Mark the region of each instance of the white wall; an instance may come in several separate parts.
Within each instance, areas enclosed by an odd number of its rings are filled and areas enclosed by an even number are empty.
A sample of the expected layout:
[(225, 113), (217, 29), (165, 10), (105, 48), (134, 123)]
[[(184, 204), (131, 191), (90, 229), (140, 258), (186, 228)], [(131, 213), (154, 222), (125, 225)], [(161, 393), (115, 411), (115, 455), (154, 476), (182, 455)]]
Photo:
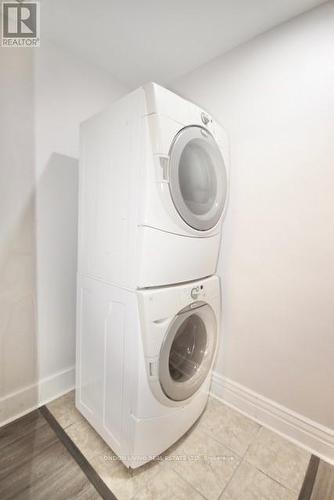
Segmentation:
[(1, 124), (1, 223), (6, 232), (1, 231), (0, 252), (0, 364), (0, 423), (68, 389), (74, 382), (75, 342), (75, 279), (76, 275), (78, 144), (80, 122), (101, 109), (126, 92), (125, 87), (108, 74), (43, 40), (40, 49), (0, 49), (1, 74), (6, 76), (2, 80), (1, 113), (5, 120)]
[(334, 6), (332, 2), (263, 35), (204, 66), (173, 84), (171, 88), (210, 111), (228, 130), (231, 142), (231, 192), (229, 209), (224, 229), (222, 251), (219, 268), (223, 286), (223, 340), (216, 368), (218, 373), (320, 424), (334, 429), (334, 155)]

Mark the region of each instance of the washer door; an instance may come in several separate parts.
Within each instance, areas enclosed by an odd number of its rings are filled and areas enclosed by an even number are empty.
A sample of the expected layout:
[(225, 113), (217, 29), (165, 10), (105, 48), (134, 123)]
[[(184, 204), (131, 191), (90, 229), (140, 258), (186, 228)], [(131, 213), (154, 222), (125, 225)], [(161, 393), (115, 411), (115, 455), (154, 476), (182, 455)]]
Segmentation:
[(159, 379), (162, 390), (168, 398), (177, 401), (182, 401), (187, 399), (195, 393), (200, 387), (204, 381), (211, 367), (216, 347), (217, 339), (217, 327), (215, 315), (211, 307), (207, 303), (194, 308), (188, 308), (180, 312), (175, 318), (171, 324), (167, 332), (160, 352), (159, 367)]
[(217, 224), (223, 212), (227, 196), (227, 172), (221, 152), (211, 133), (201, 126), (189, 126), (181, 130), (176, 136), (171, 147), (169, 155), (169, 183), (172, 200), (179, 214), (188, 225), (197, 230), (209, 230)]

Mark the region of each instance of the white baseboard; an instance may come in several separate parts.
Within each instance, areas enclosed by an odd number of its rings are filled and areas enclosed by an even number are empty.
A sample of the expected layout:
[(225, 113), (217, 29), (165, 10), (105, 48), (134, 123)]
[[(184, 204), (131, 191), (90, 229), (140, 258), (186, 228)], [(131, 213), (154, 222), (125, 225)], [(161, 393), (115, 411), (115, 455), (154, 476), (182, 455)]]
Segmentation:
[(297, 444), (330, 463), (334, 465), (334, 431), (283, 406), (219, 374), (214, 372), (212, 377), (211, 394), (218, 399), (266, 427), (267, 427)]
[(27, 386), (0, 399), (0, 427), (28, 413), (58, 397), (68, 392), (74, 388), (75, 378), (75, 368), (72, 367), (41, 380), (35, 384)]

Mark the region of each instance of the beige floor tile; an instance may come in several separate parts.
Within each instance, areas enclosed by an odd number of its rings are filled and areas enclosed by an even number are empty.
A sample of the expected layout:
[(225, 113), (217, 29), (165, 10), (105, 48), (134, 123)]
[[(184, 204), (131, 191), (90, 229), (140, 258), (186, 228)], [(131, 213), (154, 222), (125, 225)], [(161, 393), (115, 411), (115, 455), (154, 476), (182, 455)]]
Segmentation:
[(200, 420), (198, 425), (209, 435), (218, 440), (240, 456), (244, 455), (249, 445), (253, 440), (258, 432), (260, 427), (257, 423), (213, 398), (210, 398), (207, 407)]
[(251, 465), (243, 462), (239, 467), (219, 500), (298, 500), (298, 495), (290, 490), (287, 489)]
[(151, 481), (147, 482), (145, 486), (137, 491), (132, 500), (203, 500), (203, 498), (188, 482), (183, 479), (171, 468), (164, 465), (166, 464), (160, 464), (158, 474), (155, 475)]
[(119, 500), (127, 500), (132, 499), (135, 494), (153, 479), (160, 469), (159, 468), (159, 462), (151, 462), (134, 470), (127, 469), (119, 460), (106, 460), (105, 455), (98, 455), (89, 460), (92, 466), (109, 488)]
[(66, 428), (66, 432), (82, 453), (88, 460), (93, 457), (97, 455), (109, 455), (113, 453), (102, 438), (98, 435), (92, 427), (85, 420), (77, 424), (74, 424)]
[(47, 407), (59, 423), (64, 429), (73, 424), (81, 422), (84, 418), (76, 408), (75, 405), (75, 396), (74, 391), (72, 391), (53, 401), (47, 405)]
[(220, 443), (204, 433), (199, 427), (195, 427), (172, 451), (163, 464), (173, 469), (199, 492), (209, 500), (217, 500), (239, 463), (239, 457)]
[(310, 453), (288, 441), (277, 434), (263, 427), (245, 455), (245, 460), (288, 488), (293, 490), (299, 492), (302, 485), (310, 457)]

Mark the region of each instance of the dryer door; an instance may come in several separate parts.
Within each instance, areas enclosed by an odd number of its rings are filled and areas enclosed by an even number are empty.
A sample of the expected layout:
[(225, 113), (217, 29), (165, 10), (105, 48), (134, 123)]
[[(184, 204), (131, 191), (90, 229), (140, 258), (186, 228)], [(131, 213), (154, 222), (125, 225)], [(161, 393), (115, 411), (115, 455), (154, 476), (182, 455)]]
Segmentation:
[(184, 221), (194, 229), (203, 231), (211, 229), (217, 224), (223, 212), (227, 196), (227, 172), (221, 152), (211, 133), (201, 126), (189, 126), (181, 130), (175, 137), (169, 153), (169, 184), (172, 200), (178, 212)]
[(197, 307), (190, 306), (179, 313), (172, 322), (167, 332), (160, 352), (159, 365), (159, 379), (162, 390), (169, 399), (176, 401), (182, 401), (187, 399), (195, 393), (200, 387), (206, 378), (212, 365), (217, 343), (217, 325), (215, 315), (211, 307), (207, 304), (200, 303)]

